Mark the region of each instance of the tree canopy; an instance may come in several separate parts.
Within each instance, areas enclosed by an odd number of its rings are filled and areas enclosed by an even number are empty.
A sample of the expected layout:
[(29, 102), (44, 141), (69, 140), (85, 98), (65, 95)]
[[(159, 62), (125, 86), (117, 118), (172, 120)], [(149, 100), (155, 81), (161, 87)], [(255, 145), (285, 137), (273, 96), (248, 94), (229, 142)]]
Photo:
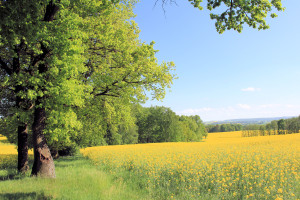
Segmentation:
[(199, 116), (178, 116), (169, 108), (161, 106), (156, 106), (154, 107), (144, 108), (140, 107), (136, 108), (136, 113), (138, 132), (138, 138), (140, 143), (164, 142), (182, 142), (201, 141), (202, 137), (207, 137), (207, 132), (203, 123)]
[[(241, 33), (245, 24), (255, 29), (264, 30), (270, 28), (266, 21), (268, 17), (274, 18), (278, 16), (276, 12), (280, 11), (284, 11), (284, 7), (282, 5), (281, 0), (207, 0), (206, 8), (211, 11), (210, 18), (215, 21), (215, 26), (218, 33), (222, 33), (227, 30), (231, 30), (232, 29)], [(203, 10), (203, 0), (188, 0), (194, 7), (198, 9)], [(170, 3), (177, 1), (171, 0), (162, 0), (163, 5)]]

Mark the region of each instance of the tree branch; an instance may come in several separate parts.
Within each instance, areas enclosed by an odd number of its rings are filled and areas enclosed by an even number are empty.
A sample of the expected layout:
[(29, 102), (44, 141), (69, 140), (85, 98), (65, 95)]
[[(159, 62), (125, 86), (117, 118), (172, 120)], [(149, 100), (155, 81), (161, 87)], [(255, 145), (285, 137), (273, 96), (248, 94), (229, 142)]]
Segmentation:
[(47, 49), (43, 43), (41, 42), (40, 41), (42, 52), (43, 50), (43, 53), (38, 55), (34, 57), (31, 65), (34, 66), (40, 61), (42, 61), (47, 57), (49, 56), (51, 51)]
[(8, 67), (7, 63), (5, 62), (0, 58), (0, 65), (3, 70), (5, 70), (5, 71), (8, 75), (12, 75), (13, 71), (12, 73), (13, 70), (12, 69)]
[(54, 20), (54, 18), (55, 14), (59, 11), (59, 7), (53, 3), (53, 0), (51, 0), (47, 6), (46, 9), (46, 13), (45, 13), (43, 21), (50, 22)]

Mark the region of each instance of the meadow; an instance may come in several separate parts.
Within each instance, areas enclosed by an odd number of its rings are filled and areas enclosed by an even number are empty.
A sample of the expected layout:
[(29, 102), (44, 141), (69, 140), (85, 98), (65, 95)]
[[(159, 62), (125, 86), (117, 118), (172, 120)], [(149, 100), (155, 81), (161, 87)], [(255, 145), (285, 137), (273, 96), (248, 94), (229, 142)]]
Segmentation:
[[(224, 132), (222, 133), (211, 133), (202, 142), (188, 143), (158, 143), (93, 147), (82, 149), (81, 154), (74, 157), (61, 158), (55, 161), (57, 178), (53, 180), (29, 177), (29, 174), (23, 175), (16, 174), (16, 168), (17, 151), (15, 146), (7, 143), (5, 137), (0, 137), (0, 199), (208, 199), (270, 199), (274, 200), (285, 199), (300, 199), (299, 173), (300, 165), (300, 134), (247, 137), (243, 137), (241, 132)], [(30, 152), (30, 163), (32, 163), (32, 152)]]

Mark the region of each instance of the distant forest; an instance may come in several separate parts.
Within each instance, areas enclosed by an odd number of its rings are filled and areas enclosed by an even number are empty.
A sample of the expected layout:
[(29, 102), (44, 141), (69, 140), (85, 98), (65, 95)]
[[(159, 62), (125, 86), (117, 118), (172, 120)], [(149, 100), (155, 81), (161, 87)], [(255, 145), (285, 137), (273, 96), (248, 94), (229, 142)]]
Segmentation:
[(212, 132), (219, 132), (238, 131), (242, 131), (240, 130), (249, 131), (260, 131), (261, 135), (268, 134), (272, 132), (280, 134), (283, 133), (283, 134), (288, 133), (298, 133), (300, 129), (300, 116), (298, 117), (291, 118), (287, 119), (284, 119), (274, 120), (266, 124), (249, 124), (245, 125), (239, 124), (225, 124), (207, 125), (205, 126), (207, 131), (207, 132), (211, 133)]

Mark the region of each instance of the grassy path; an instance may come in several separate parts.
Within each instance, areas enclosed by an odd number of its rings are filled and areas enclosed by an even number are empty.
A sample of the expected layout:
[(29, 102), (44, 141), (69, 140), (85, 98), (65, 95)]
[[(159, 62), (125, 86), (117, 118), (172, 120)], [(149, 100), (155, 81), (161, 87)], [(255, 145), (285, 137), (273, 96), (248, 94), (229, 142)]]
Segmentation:
[(106, 200), (111, 199), (141, 199), (143, 195), (135, 191), (134, 191), (125, 184), (122, 179), (115, 179), (106, 172), (104, 172), (98, 169), (88, 160), (80, 155), (74, 157), (62, 158), (55, 161), (57, 179), (49, 179), (33, 178), (28, 176), (22, 177), (18, 176), (13, 176), (14, 174), (10, 172), (10, 180), (6, 180), (3, 175), (0, 181), (0, 200), (13, 199), (39, 199), (37, 200), (46, 199), (73, 199), (71, 200), (80, 199), (102, 199)]
[[(42, 200), (55, 199), (72, 200), (101, 199), (105, 200), (132, 199), (147, 199), (141, 192), (133, 189), (120, 178), (118, 179), (98, 168), (89, 160), (80, 155), (72, 157), (61, 158), (55, 161), (57, 179), (44, 179), (31, 177), (27, 174), (22, 176), (18, 175), (16, 171), (16, 152), (15, 148), (11, 147), (2, 140), (0, 143), (0, 200), (22, 200), (31, 199)], [(11, 154), (7, 154), (4, 150), (9, 148), (12, 149)]]

